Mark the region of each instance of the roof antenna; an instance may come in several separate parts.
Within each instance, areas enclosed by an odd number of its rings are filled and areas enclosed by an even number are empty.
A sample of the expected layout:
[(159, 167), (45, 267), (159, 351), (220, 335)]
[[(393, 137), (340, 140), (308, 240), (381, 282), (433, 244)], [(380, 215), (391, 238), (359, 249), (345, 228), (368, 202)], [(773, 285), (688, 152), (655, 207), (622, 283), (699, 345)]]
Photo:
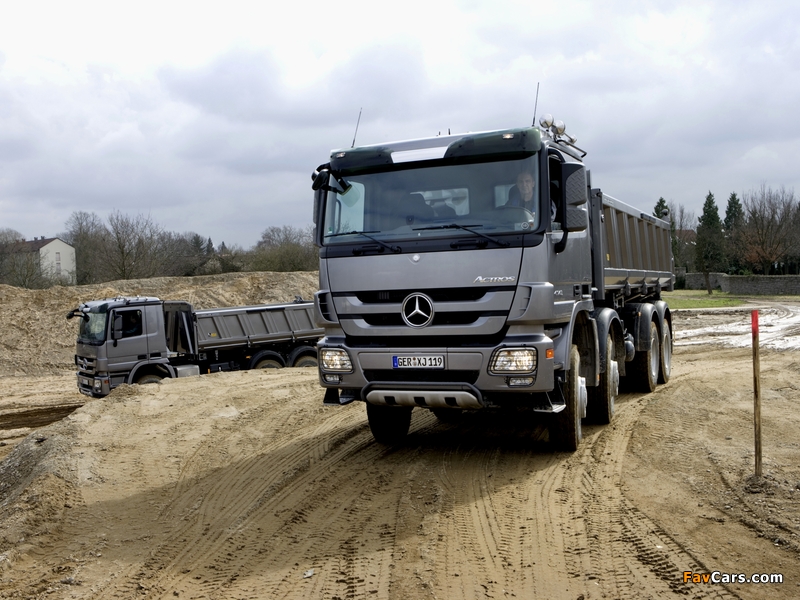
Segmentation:
[(355, 130), (354, 135), (353, 141), (351, 147), (352, 149), (355, 145), (355, 143), (361, 115), (363, 108), (362, 106), (359, 111), (359, 113)]
[(536, 92), (535, 105), (533, 118), (532, 127), (534, 127), (536, 123), (536, 115), (538, 104), (539, 82), (537, 82), (537, 88)]

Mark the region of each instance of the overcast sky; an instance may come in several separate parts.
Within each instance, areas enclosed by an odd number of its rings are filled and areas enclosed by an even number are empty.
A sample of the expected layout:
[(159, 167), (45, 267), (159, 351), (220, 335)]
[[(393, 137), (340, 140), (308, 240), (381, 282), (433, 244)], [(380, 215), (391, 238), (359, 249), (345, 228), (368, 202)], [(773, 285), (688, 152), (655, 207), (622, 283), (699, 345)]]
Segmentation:
[(250, 248), (270, 225), (306, 226), (311, 223), (311, 171), (328, 158), (330, 150), (351, 145), (359, 109), (363, 107), (357, 142), (363, 144), (457, 132), (528, 126), (532, 122), (537, 81), (541, 83), (537, 110), (563, 120), (582, 148), (596, 188), (650, 212), (660, 195), (700, 215), (707, 191), (714, 192), (722, 217), (731, 191), (740, 195), (763, 184), (800, 190), (800, 4), (796, 0), (746, 1), (525, 1), (439, 0), (303, 2), (0, 2), (0, 228), (13, 228), (27, 237), (58, 235), (73, 211), (95, 212), (104, 220), (112, 210), (149, 216), (168, 231), (198, 233), (215, 241)]

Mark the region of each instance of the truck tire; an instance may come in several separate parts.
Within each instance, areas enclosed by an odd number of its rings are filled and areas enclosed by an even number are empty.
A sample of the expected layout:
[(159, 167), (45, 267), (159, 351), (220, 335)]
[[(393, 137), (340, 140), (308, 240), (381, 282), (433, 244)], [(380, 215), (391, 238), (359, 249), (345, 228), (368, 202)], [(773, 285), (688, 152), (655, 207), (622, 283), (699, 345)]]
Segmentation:
[(293, 366), (303, 368), (312, 367), (316, 368), (318, 365), (318, 361), (316, 357), (308, 355), (299, 357), (295, 362)]
[(664, 384), (669, 381), (671, 374), (671, 366), (673, 346), (671, 331), (671, 326), (669, 322), (664, 319), (663, 326), (663, 332), (661, 340), (660, 355), (660, 366), (658, 379), (658, 383)]
[(277, 360), (271, 359), (263, 359), (258, 361), (253, 368), (255, 369), (278, 368), (282, 368), (282, 366)]
[(598, 386), (593, 388), (588, 388), (589, 401), (587, 411), (592, 422), (599, 424), (610, 424), (615, 411), (615, 399), (618, 394), (619, 382), (619, 374), (617, 362), (614, 358), (615, 352), (613, 337), (610, 333), (607, 338), (606, 349), (605, 371), (600, 374), (600, 382)]
[(577, 346), (573, 344), (570, 350), (570, 369), (566, 374), (566, 380), (562, 388), (567, 407), (562, 411), (554, 415), (554, 419), (549, 430), (551, 442), (559, 450), (570, 452), (576, 451), (582, 438), (582, 432), (580, 398), (580, 356)]
[(369, 425), (374, 438), (379, 443), (387, 445), (395, 445), (401, 443), (407, 434), (410, 424), (412, 407), (398, 407), (378, 405), (367, 403), (367, 413)]
[(137, 379), (136, 383), (140, 385), (149, 384), (160, 383), (163, 378), (161, 376), (154, 374), (147, 374), (142, 376)]
[(654, 392), (658, 381), (660, 365), (659, 339), (657, 327), (655, 322), (651, 320), (650, 329), (650, 338), (648, 344), (648, 349), (643, 351), (637, 351), (632, 362), (632, 372), (635, 385), (643, 392)]

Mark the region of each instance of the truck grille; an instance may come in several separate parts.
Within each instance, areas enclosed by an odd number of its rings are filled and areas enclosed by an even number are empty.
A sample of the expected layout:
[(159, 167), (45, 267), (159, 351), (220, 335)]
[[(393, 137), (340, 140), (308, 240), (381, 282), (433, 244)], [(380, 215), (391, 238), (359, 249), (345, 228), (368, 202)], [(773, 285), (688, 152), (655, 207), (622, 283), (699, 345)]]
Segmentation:
[[(429, 336), (475, 336), (480, 337), (497, 334), (505, 325), (513, 301), (516, 288), (512, 286), (476, 286), (465, 288), (416, 289), (340, 292), (332, 293), (334, 313), (348, 338), (357, 337), (378, 338), (407, 336), (417, 338)], [(410, 327), (403, 319), (403, 302), (414, 293), (426, 295), (431, 301), (434, 314), (431, 322), (420, 328)]]
[(96, 358), (83, 357), (75, 355), (75, 363), (79, 371), (83, 374), (87, 376), (93, 377), (96, 372)]

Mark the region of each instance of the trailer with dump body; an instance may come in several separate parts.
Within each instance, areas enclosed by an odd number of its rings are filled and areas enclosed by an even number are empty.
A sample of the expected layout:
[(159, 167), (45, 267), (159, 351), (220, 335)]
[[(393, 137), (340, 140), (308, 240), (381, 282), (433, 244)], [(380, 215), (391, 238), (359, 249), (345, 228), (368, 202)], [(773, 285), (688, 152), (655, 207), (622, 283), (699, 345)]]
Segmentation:
[(104, 396), (121, 383), (152, 383), (164, 378), (182, 377), (220, 371), (291, 366), (317, 367), (316, 344), (322, 332), (313, 322), (313, 303), (299, 300), (294, 303), (196, 310), (189, 303), (180, 301), (163, 301), (154, 297), (117, 297), (87, 302), (68, 313), (67, 318), (80, 317), (75, 359), (78, 387), (82, 393), (96, 397)]
[(611, 421), (621, 376), (646, 392), (671, 377), (672, 319), (661, 292), (674, 288), (669, 223), (603, 193), (592, 182), (575, 139), (548, 115), (535, 127), (443, 136), (335, 150), (313, 175), (315, 240), (320, 249), (320, 290), (315, 297), (317, 322), (325, 329), (319, 347), (319, 373), (327, 405), (365, 401), (371, 430), (378, 441), (393, 445), (407, 434), (412, 408), (431, 409), (440, 419), (452, 421), (464, 410), (516, 408), (547, 414), (551, 442), (571, 452), (580, 444), (583, 418), (606, 424)]

